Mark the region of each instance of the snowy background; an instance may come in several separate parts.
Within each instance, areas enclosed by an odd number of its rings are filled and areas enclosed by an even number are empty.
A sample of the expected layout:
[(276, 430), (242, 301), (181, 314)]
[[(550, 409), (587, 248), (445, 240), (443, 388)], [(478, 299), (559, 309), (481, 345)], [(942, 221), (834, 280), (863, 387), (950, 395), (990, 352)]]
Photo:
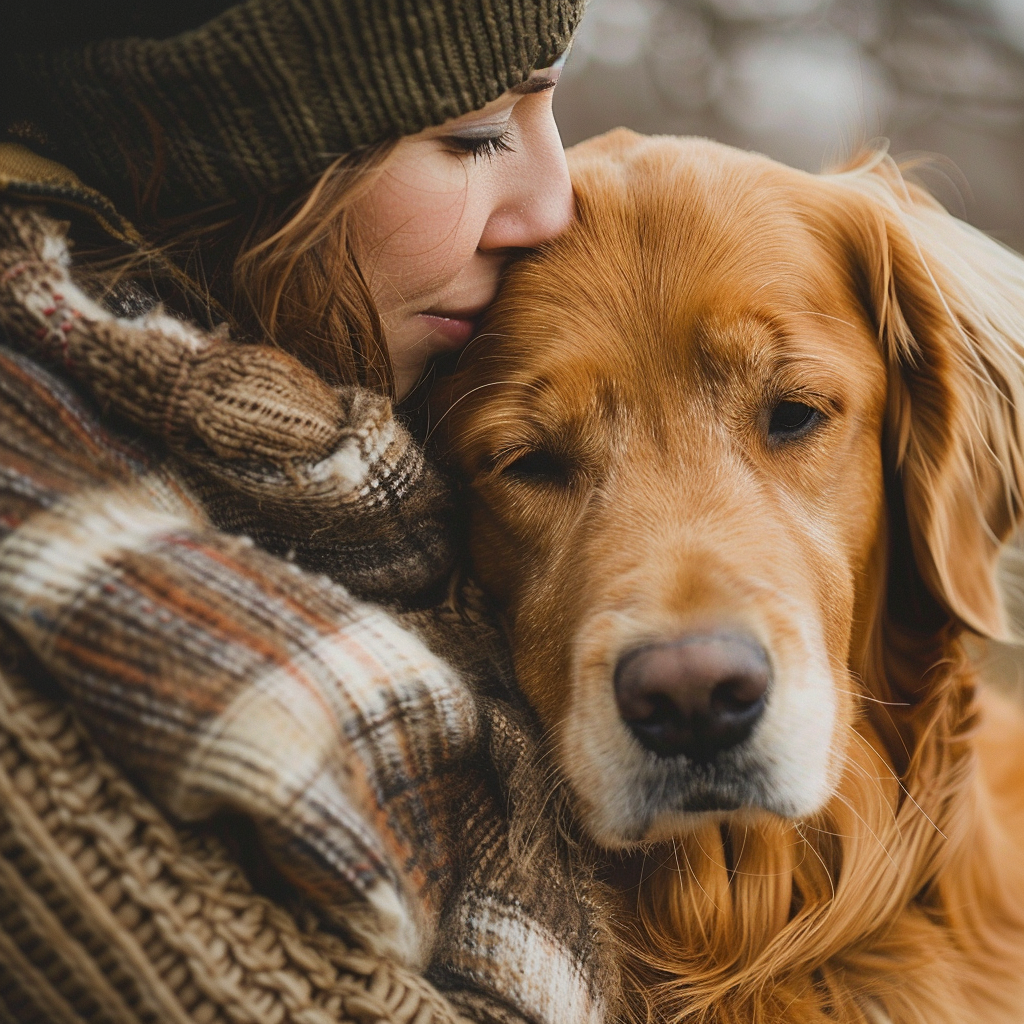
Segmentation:
[(556, 94), (555, 109), (566, 145), (620, 124), (643, 132), (704, 135), (766, 154), (809, 171), (829, 167), (871, 139), (889, 138), (894, 157), (928, 152), (937, 158), (924, 180), (949, 208), (1024, 253), (1024, 0), (591, 0)]

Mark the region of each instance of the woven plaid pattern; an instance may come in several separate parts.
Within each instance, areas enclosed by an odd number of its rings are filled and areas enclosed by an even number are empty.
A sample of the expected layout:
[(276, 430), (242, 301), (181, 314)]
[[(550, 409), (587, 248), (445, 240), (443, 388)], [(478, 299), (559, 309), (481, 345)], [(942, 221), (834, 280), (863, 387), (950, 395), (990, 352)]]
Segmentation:
[(173, 213), (257, 195), (310, 180), (340, 155), (369, 144), (406, 135), (479, 108), (525, 80), (533, 69), (550, 65), (567, 46), (584, 7), (581, 0), (243, 0), (196, 29), (161, 39), (110, 39), (70, 48), (51, 41), (53, 25), (41, 23), (35, 43), (39, 50), (0, 58), (0, 105), (6, 97), (9, 122), (32, 121), (31, 136), (61, 143), (52, 153), (124, 209), (135, 209), (141, 192), (159, 176), (159, 211)]
[(294, 915), (255, 893), (215, 837), (172, 826), (94, 746), (64, 702), (41, 695), (39, 669), (17, 638), (0, 626), (0, 970), (0, 1020), (20, 1024), (79, 1024), (88, 1021), (315, 1024), (468, 1024), (445, 997), (420, 975), (353, 947), (323, 929), (309, 913)]
[[(45, 677), (57, 682), (101, 749), (142, 783), (154, 804), (180, 822), (203, 824), (225, 810), (253, 822), (266, 855), (302, 901), (365, 953), (433, 980), (466, 1013), (479, 1020), (597, 1021), (616, 998), (598, 895), (585, 864), (544, 816), (546, 772), (532, 721), (509, 688), (501, 641), (480, 617), (433, 609), (392, 614), (343, 588), (349, 566), (360, 592), (421, 594), (450, 564), (442, 520), (449, 514), (444, 489), (380, 399), (327, 388), (284, 354), (207, 335), (157, 312), (135, 321), (119, 320), (82, 294), (69, 276), (66, 246), (54, 224), (29, 211), (5, 208), (0, 216), (0, 328), (22, 354), (0, 349), (0, 616)], [(56, 362), (121, 424), (160, 443), (170, 460), (107, 432), (87, 406), (36, 361)], [(271, 555), (251, 538), (223, 533), (215, 517), (289, 550), (291, 561)], [(94, 973), (112, 969), (101, 948), (91, 954)], [(84, 915), (91, 903), (69, 889), (66, 899)], [(78, 940), (57, 930), (49, 938), (56, 948)], [(529, 849), (512, 837), (530, 832)]]

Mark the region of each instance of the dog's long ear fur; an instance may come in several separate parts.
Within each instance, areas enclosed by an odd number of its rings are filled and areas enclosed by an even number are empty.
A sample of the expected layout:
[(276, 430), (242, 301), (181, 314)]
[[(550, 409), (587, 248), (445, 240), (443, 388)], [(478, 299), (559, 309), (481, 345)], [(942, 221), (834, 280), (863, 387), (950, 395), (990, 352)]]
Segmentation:
[(845, 232), (866, 307), (873, 318), (889, 369), (889, 404), (887, 416), (887, 467), (894, 483), (900, 487), (916, 568), (931, 595), (955, 620), (984, 637), (1010, 638), (996, 579), (999, 548), (1020, 522), (1024, 469), (1024, 259), (949, 214), (920, 188), (907, 183), (887, 156), (877, 154), (857, 167), (826, 179), (845, 211)]

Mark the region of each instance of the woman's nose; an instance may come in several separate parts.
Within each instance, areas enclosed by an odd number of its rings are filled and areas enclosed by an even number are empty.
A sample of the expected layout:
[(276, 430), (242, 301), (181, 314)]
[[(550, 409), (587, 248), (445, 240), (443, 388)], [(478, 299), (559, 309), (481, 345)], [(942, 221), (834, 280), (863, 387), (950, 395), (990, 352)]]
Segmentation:
[(479, 248), (486, 251), (536, 247), (558, 236), (571, 222), (574, 209), (573, 195), (564, 151), (548, 100), (542, 112), (522, 125), (520, 135), (514, 155), (516, 159), (508, 161), (499, 190), (495, 195), (495, 205), (480, 240)]

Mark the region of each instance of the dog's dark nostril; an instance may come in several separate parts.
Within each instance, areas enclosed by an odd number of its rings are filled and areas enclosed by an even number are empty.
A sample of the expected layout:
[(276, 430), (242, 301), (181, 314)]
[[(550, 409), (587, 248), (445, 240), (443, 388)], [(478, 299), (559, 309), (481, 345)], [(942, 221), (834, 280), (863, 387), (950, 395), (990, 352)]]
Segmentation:
[(615, 673), (615, 692), (620, 716), (642, 745), (662, 757), (684, 756), (693, 761), (705, 762), (746, 739), (763, 711), (771, 674), (767, 654), (759, 643), (739, 633), (688, 634), (674, 641), (642, 647), (626, 653), (620, 660)]

